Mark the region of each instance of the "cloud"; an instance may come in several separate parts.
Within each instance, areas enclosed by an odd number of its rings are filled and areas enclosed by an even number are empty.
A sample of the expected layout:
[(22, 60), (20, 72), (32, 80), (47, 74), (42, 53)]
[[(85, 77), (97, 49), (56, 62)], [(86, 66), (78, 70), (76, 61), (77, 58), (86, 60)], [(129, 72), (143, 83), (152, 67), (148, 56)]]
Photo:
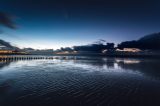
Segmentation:
[(1, 12), (0, 13), (0, 25), (2, 25), (12, 29), (15, 29), (16, 27), (14, 23), (13, 22), (13, 17), (5, 13)]

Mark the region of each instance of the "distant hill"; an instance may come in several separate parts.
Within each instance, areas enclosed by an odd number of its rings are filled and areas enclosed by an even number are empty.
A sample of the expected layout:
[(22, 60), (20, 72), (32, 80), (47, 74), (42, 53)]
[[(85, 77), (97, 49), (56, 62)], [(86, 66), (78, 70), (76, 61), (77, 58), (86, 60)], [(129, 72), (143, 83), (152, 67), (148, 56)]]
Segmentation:
[(0, 45), (5, 46), (10, 48), (14, 48), (13, 47), (10, 43), (0, 39)]
[(8, 42), (4, 41), (5, 40), (0, 39), (0, 44), (1, 48), (2, 46), (6, 48), (7, 49), (9, 49), (18, 50), (19, 48), (12, 45)]
[(153, 33), (155, 34), (151, 34), (143, 37), (138, 40), (131, 41), (127, 41), (123, 42), (118, 45), (118, 48), (122, 49), (125, 48), (138, 48), (144, 50), (148, 49), (155, 50), (160, 50), (160, 33)]

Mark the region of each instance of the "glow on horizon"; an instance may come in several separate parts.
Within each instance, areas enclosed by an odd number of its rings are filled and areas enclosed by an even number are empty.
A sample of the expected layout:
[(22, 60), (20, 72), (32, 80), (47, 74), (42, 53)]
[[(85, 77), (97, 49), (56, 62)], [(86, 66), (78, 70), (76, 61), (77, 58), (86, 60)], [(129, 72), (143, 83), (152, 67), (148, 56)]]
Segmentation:
[(14, 46), (21, 48), (21, 49), (26, 48), (41, 49), (54, 49), (52, 50), (60, 49), (62, 47), (71, 47), (80, 45), (84, 45), (89, 44), (94, 42), (96, 40), (91, 41), (93, 40), (88, 41), (90, 40), (84, 40), (80, 42), (78, 40), (72, 39), (68, 40), (64, 39), (55, 39), (57, 40), (45, 39), (45, 37), (42, 41), (42, 39), (36, 39), (36, 40), (32, 38), (28, 37), (29, 38), (23, 37), (23, 39), (21, 35), (21, 37), (19, 36), (7, 36), (4, 34), (0, 34), (2, 35), (0, 39), (2, 39), (6, 41), (11, 43)]
[[(25, 43), (23, 42), (20, 42), (12, 44), (20, 48), (26, 48), (41, 49), (55, 49), (53, 50), (60, 49), (62, 47), (72, 47), (76, 45), (77, 44), (72, 44), (66, 43), (62, 42), (64, 43), (59, 42), (58, 44), (56, 43), (47, 42), (49, 43), (42, 42), (44, 43), (36, 42), (28, 43), (28, 45), (25, 41)], [(79, 45), (81, 45), (80, 43)]]
[[(71, 34), (69, 33), (58, 33), (50, 32), (48, 35), (44, 36), (43, 37), (43, 33), (45, 34), (47, 34), (43, 32), (39, 34), (37, 31), (35, 32), (26, 33), (25, 32), (21, 33), (18, 32), (22, 30), (20, 29), (16, 29), (18, 30), (12, 31), (5, 30), (5, 33), (1, 34), (1, 38), (0, 39), (2, 39), (6, 41), (11, 43), (11, 44), (20, 48), (25, 48), (42, 49), (55, 49), (53, 50), (60, 49), (62, 47), (71, 47), (75, 46), (84, 45), (90, 44), (104, 38), (105, 41), (105, 39), (103, 34), (100, 34), (101, 36), (98, 36), (99, 34), (87, 33), (82, 33), (76, 32)], [(108, 41), (106, 42), (114, 42), (115, 40), (108, 36)], [(88, 36), (86, 35), (90, 35), (90, 36)], [(93, 36), (91, 36), (91, 35), (95, 35)], [(22, 34), (24, 33), (25, 33), (26, 34)], [(78, 36), (73, 36), (76, 35)], [(28, 36), (29, 35), (31, 36)], [(41, 36), (38, 36), (39, 35)], [(52, 36), (53, 35), (55, 36)]]

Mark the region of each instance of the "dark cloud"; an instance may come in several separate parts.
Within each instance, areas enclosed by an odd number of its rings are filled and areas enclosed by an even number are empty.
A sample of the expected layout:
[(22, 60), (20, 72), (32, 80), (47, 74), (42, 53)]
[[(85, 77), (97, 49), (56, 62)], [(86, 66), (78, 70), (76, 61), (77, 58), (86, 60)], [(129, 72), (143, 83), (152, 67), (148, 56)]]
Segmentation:
[(0, 24), (7, 27), (14, 29), (16, 28), (15, 25), (12, 20), (13, 17), (7, 14), (6, 13), (0, 12)]
[(131, 41), (127, 41), (123, 42), (118, 45), (118, 48), (122, 49), (125, 48), (138, 48), (144, 50), (149, 50), (147, 49), (156, 50), (160, 50), (160, 33), (152, 33), (154, 34), (147, 35), (143, 37), (138, 40)]

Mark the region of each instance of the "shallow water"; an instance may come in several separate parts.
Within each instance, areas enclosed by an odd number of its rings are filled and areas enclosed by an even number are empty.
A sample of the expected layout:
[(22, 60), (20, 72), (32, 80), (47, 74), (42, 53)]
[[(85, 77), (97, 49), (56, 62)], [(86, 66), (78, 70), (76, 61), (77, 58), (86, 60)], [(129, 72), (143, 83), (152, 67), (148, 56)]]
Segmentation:
[(47, 60), (43, 59), (35, 60), (28, 60), (6, 61), (0, 62), (0, 106), (160, 106), (160, 60), (152, 59), (125, 58), (115, 58), (93, 57), (66, 57), (64, 58), (59, 58)]

